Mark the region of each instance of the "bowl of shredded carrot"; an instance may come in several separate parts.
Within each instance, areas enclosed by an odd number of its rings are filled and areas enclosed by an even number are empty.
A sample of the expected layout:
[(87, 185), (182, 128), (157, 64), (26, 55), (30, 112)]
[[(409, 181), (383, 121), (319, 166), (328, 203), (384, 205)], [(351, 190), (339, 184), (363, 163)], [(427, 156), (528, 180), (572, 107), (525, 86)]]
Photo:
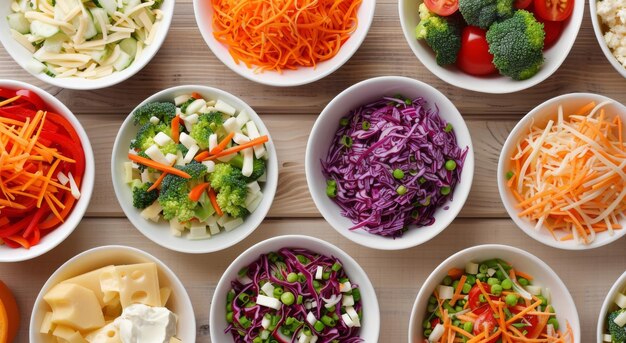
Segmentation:
[(194, 10), (197, 24), (204, 39), (211, 50), (225, 65), (238, 74), (250, 80), (267, 85), (287, 87), (307, 84), (318, 80), (332, 73), (346, 63), (357, 50), (365, 38), (374, 16), (375, 0), (326, 0), (297, 2), (288, 0), (259, 0), (242, 2), (233, 0), (193, 0)]
[[(501, 342), (546, 343), (554, 342), (567, 343), (581, 343), (580, 321), (575, 303), (566, 285), (552, 268), (537, 256), (519, 248), (496, 244), (487, 244), (472, 247), (459, 251), (446, 259), (432, 272), (422, 285), (412, 308), (408, 332), (408, 343), (435, 342), (439, 343), (456, 342), (487, 343)], [(576, 281), (576, 274), (572, 272), (567, 275)], [(516, 299), (514, 303), (507, 302), (507, 297)]]
[(39, 88), (25, 83), (0, 79), (0, 262), (10, 262), (27, 260), (41, 255), (54, 248), (70, 235), (82, 219), (91, 197), (94, 183), (94, 169), (93, 154), (89, 140), (80, 123), (70, 110), (53, 96)]
[(571, 250), (591, 249), (608, 244), (624, 236), (626, 201), (626, 150), (625, 137), (626, 106), (604, 96), (587, 93), (574, 93), (560, 96), (547, 101), (533, 109), (514, 128), (507, 139), (501, 152), (498, 168), (498, 185), (501, 198), (508, 213), (516, 224), (527, 234), (540, 242), (553, 247)]

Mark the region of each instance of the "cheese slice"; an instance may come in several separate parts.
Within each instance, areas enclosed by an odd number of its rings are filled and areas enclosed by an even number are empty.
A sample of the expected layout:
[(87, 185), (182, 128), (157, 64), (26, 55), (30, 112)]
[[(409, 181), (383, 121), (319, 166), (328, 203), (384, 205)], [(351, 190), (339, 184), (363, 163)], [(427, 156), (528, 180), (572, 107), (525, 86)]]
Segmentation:
[(85, 338), (89, 343), (122, 343), (117, 327), (115, 326), (113, 322), (111, 322), (100, 329), (94, 331), (88, 334)]
[(163, 287), (160, 289), (161, 305), (163, 307), (167, 307), (166, 305), (170, 297), (172, 292), (171, 288), (167, 287)]
[(53, 336), (57, 337), (57, 339), (63, 342), (72, 343), (88, 343), (82, 336), (79, 332), (71, 328), (64, 326), (60, 325), (55, 328), (53, 332)]
[[(103, 287), (103, 278), (105, 285), (113, 282), (107, 281), (114, 276), (117, 280), (117, 276), (115, 272), (115, 266), (110, 265), (75, 277), (64, 281), (60, 284), (76, 284), (89, 289), (94, 292), (99, 302), (101, 307), (105, 306)], [(112, 286), (104, 289), (107, 291), (111, 290)]]
[(162, 305), (161, 300), (157, 268), (155, 263), (145, 263), (139, 264), (120, 266), (116, 267), (118, 273), (119, 279), (120, 301), (123, 309), (132, 304), (142, 304), (154, 307), (159, 307)]
[(85, 287), (71, 283), (60, 283), (53, 288), (43, 297), (52, 309), (52, 323), (61, 326), (66, 326), (81, 331), (87, 331), (102, 327), (105, 324), (103, 314), (97, 298), (93, 291)]

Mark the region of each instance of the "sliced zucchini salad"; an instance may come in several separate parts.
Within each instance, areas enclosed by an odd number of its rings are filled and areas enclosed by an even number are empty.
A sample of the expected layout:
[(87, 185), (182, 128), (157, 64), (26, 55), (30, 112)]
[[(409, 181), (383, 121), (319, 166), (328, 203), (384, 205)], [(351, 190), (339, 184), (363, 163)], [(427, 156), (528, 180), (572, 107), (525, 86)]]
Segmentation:
[(139, 0), (18, 0), (11, 3), (12, 12), (7, 18), (13, 38), (33, 54), (33, 58), (26, 67), (34, 74), (45, 73), (52, 77), (76, 77), (90, 79), (97, 79), (125, 69), (153, 42), (161, 24), (163, 13), (159, 8), (164, 0), (143, 1)]
[(162, 220), (169, 221), (172, 234), (192, 239), (207, 239), (223, 230), (231, 231), (244, 222), (244, 218), (256, 209), (263, 198), (261, 185), (266, 179), (266, 161), (268, 154), (265, 145), (269, 136), (260, 134), (256, 124), (249, 117), (246, 111), (238, 111), (232, 106), (221, 100), (205, 99), (197, 93), (175, 97), (174, 102), (151, 102), (135, 110), (132, 115), (134, 124), (139, 127), (136, 137), (130, 142), (129, 161), (124, 164), (125, 180), (131, 188), (133, 207), (142, 210), (141, 214), (144, 219), (158, 222)]

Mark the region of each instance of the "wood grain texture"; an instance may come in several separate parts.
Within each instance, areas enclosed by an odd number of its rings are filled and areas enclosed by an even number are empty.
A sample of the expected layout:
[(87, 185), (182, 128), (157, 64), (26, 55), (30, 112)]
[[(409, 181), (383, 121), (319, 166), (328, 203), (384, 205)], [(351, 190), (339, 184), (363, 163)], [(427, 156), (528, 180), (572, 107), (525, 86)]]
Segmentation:
[(202, 39), (195, 22), (191, 0), (179, 0), (176, 4), (175, 17), (167, 39), (162, 48), (150, 64), (134, 77), (119, 85), (103, 91), (75, 92), (46, 85), (19, 68), (4, 51), (0, 51), (0, 77), (22, 80), (41, 86), (56, 95), (78, 114), (94, 114), (127, 113), (133, 106), (152, 94), (164, 88), (182, 84), (200, 84), (218, 87), (241, 97), (261, 114), (317, 114), (340, 91), (357, 82), (371, 77), (387, 75), (401, 75), (420, 79), (439, 89), (453, 101), (464, 115), (496, 115), (507, 114), (519, 116), (538, 104), (554, 96), (565, 93), (586, 91), (600, 93), (626, 103), (625, 80), (610, 65), (601, 51), (595, 38), (588, 13), (585, 13), (582, 27), (575, 45), (561, 68), (551, 77), (536, 87), (511, 95), (490, 95), (459, 89), (440, 80), (428, 71), (413, 54), (405, 40), (400, 27), (396, 0), (378, 0), (375, 19), (368, 35), (362, 46), (346, 65), (330, 76), (311, 85), (288, 88), (274, 88), (253, 83), (239, 76), (224, 66), (210, 51)]
[[(307, 187), (304, 170), (304, 157), (307, 140), (316, 116), (310, 115), (287, 116), (283, 115), (264, 115), (263, 119), (275, 143), (279, 160), (279, 185), (274, 202), (269, 214), (270, 217), (321, 217), (312, 201)], [(515, 122), (511, 120), (477, 120), (469, 119), (467, 123), (473, 139), (476, 161), (472, 192), (461, 214), (462, 217), (507, 217), (506, 213), (501, 204), (495, 180), (497, 164), (501, 147)], [(80, 115), (79, 119), (85, 128), (90, 138), (96, 160), (96, 183), (87, 216), (94, 217), (123, 217), (124, 215), (112, 190), (110, 171), (110, 162), (111, 152), (118, 129), (125, 117), (120, 115), (99, 116), (89, 115)]]
[(409, 318), (414, 300), (424, 280), (442, 261), (455, 252), (474, 245), (492, 243), (505, 244), (520, 247), (539, 257), (554, 269), (569, 288), (578, 308), (583, 336), (580, 342), (589, 343), (594, 341), (597, 317), (602, 301), (612, 284), (624, 270), (626, 254), (622, 244), (617, 243), (604, 248), (581, 252), (565, 252), (547, 248), (524, 234), (508, 220), (463, 219), (456, 221), (440, 235), (431, 241), (417, 248), (392, 252), (374, 250), (358, 246), (344, 239), (322, 219), (267, 220), (249, 237), (241, 243), (226, 251), (207, 255), (187, 255), (164, 250), (146, 239), (125, 219), (86, 219), (67, 240), (51, 252), (42, 257), (18, 264), (0, 264), (0, 276), (14, 291), (21, 309), (23, 322), (17, 342), (27, 342), (28, 321), (35, 297), (51, 273), (68, 259), (84, 250), (103, 245), (123, 243), (146, 251), (156, 256), (168, 265), (178, 276), (185, 286), (194, 305), (197, 323), (197, 343), (209, 343), (209, 307), (217, 282), (232, 260), (248, 247), (259, 241), (279, 235), (292, 234), (305, 234), (323, 239), (348, 252), (366, 271), (376, 290), (381, 310), (381, 334), (379, 342), (388, 343), (406, 342)]

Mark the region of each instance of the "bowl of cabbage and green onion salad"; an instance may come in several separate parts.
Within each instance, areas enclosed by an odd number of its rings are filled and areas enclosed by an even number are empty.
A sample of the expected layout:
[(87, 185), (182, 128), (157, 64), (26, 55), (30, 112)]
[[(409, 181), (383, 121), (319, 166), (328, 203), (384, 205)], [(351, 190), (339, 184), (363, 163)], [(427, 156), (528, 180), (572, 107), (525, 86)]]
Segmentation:
[(626, 342), (626, 271), (618, 279), (609, 291), (604, 301), (599, 315), (597, 327), (597, 342), (622, 343)]
[(120, 129), (113, 151), (112, 172), (114, 186), (118, 200), (129, 219), (144, 235), (166, 248), (189, 253), (204, 253), (224, 249), (242, 240), (258, 226), (269, 210), (277, 185), (277, 162), (275, 150), (266, 128), (256, 113), (240, 99), (220, 90), (202, 86), (181, 86), (168, 89), (153, 95), (133, 110)]
[(566, 286), (552, 269), (536, 256), (520, 249), (504, 245), (489, 244), (472, 247), (461, 251), (448, 258), (435, 269), (421, 287), (413, 307), (409, 327), (409, 343), (436, 342), (447, 342), (451, 340), (458, 342), (489, 343), (504, 342), (550, 342), (581, 343), (581, 335), (579, 319), (575, 304)]
[(220, 280), (212, 300), (210, 316), (211, 340), (222, 342), (375, 342), (378, 338), (380, 322), (378, 305), (374, 290), (366, 274), (349, 255), (327, 242), (307, 236), (279, 236), (259, 243), (246, 251), (231, 264)]

